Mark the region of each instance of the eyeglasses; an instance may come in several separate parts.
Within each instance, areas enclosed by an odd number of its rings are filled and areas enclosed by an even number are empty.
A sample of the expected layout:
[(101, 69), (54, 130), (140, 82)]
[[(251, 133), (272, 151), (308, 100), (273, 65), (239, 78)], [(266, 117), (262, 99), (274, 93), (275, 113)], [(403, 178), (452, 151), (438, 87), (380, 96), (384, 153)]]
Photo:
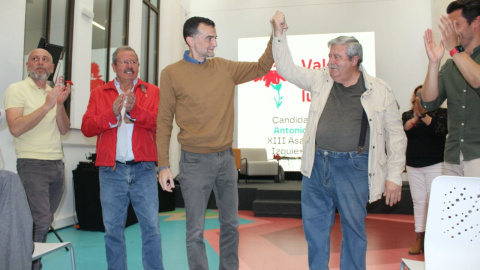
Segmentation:
[(117, 64), (125, 65), (129, 64), (133, 65), (137, 64), (137, 61), (135, 60), (117, 60)]

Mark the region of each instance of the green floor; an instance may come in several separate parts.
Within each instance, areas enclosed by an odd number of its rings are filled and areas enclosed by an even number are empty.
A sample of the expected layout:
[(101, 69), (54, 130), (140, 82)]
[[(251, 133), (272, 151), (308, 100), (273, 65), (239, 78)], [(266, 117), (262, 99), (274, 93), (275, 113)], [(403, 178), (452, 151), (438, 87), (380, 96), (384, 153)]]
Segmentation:
[[(188, 268), (185, 243), (185, 222), (183, 209), (178, 209), (172, 212), (161, 213), (159, 217), (162, 238), (163, 260), (165, 269), (183, 270)], [(77, 270), (96, 270), (107, 269), (106, 256), (105, 258), (104, 236), (104, 232), (92, 232), (79, 230), (72, 227), (68, 227), (57, 231), (64, 241), (70, 241), (74, 247)], [(125, 237), (127, 245), (127, 255), (128, 269), (135, 270), (143, 269), (142, 263), (140, 227), (137, 223), (126, 228), (125, 233)], [(46, 256), (42, 259), (43, 269), (47, 270), (54, 269), (70, 269), (70, 257), (66, 251), (58, 251)], [(205, 230), (216, 229), (220, 228), (216, 212), (208, 210), (205, 225)], [(209, 269), (218, 269), (218, 255), (207, 242), (206, 247), (209, 264)], [(59, 242), (53, 233), (49, 233), (47, 242)], [(251, 221), (244, 219), (240, 219), (240, 224), (250, 223)]]

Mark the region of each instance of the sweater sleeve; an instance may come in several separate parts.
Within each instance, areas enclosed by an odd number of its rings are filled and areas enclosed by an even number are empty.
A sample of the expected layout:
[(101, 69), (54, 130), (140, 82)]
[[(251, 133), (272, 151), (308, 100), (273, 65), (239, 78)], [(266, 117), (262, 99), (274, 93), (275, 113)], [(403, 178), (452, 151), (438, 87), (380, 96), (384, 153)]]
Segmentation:
[(160, 89), (161, 89), (160, 96), (159, 106), (157, 118), (156, 138), (158, 161), (158, 166), (161, 167), (169, 166), (169, 150), (171, 135), (173, 127), (173, 121), (174, 117), (176, 100), (175, 99), (175, 95), (171, 81), (170, 75), (167, 69), (165, 69), (161, 72)]
[(229, 71), (235, 84), (241, 84), (263, 76), (267, 74), (271, 69), (273, 64), (272, 45), (272, 40), (271, 37), (268, 43), (267, 42), (267, 47), (262, 55), (258, 60), (258, 62), (243, 62), (227, 61), (227, 68)]

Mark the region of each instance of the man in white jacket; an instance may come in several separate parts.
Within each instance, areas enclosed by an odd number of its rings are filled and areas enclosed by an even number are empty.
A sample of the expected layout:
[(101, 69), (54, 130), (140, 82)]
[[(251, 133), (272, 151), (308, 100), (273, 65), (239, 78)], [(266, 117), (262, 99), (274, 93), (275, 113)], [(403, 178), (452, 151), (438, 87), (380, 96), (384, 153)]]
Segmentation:
[(278, 73), (287, 80), (301, 88), (311, 92), (312, 99), (303, 142), (304, 146), (301, 169), (303, 175), (302, 188), (302, 216), (304, 229), (308, 245), (309, 269), (328, 269), (330, 246), (330, 233), (334, 220), (336, 207), (340, 215), (343, 236), (341, 252), (341, 269), (366, 269), (366, 254), (367, 242), (365, 228), (366, 204), (380, 199), (383, 194), (386, 198), (386, 203), (391, 206), (401, 200), (401, 175), (405, 162), (406, 139), (397, 105), (390, 86), (382, 80), (369, 76), (361, 65), (363, 54), (361, 44), (353, 37), (340, 36), (327, 43), (330, 49), (328, 66), (319, 70), (311, 70), (295, 65), (289, 50), (285, 34), (288, 27), (283, 13), (277, 12), (271, 20), (274, 29), (273, 52)]

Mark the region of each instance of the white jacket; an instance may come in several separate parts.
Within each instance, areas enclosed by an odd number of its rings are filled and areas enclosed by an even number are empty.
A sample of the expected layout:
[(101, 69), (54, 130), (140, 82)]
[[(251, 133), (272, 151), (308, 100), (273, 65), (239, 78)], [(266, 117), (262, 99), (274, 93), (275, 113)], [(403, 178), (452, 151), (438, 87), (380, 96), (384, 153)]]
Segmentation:
[[(360, 70), (364, 77), (366, 90), (360, 99), (367, 116), (370, 128), (369, 159), (369, 201), (372, 202), (380, 199), (385, 187), (385, 181), (388, 180), (398, 185), (402, 185), (401, 175), (404, 169), (405, 161), (405, 154), (407, 141), (397, 104), (390, 86), (382, 80), (368, 75), (361, 65)], [(303, 142), (303, 151), (301, 169), (303, 175), (310, 177), (314, 163), (315, 153), (315, 142), (317, 126), (334, 82), (330, 76), (328, 67), (314, 70), (295, 65), (288, 47), (288, 43), (284, 33), (281, 37), (274, 37), (273, 43), (273, 53), (277, 71), (286, 80), (311, 93), (311, 102)]]

